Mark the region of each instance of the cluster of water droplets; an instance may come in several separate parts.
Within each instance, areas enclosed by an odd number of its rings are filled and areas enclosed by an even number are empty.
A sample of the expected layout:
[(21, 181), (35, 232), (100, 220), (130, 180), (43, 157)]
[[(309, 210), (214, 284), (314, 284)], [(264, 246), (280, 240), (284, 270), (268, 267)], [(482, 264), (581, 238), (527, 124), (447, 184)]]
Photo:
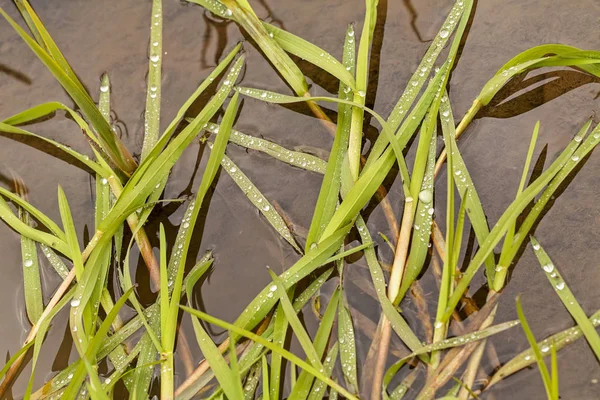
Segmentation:
[(40, 244), (40, 247), (44, 255), (48, 260), (52, 266), (63, 280), (68, 275), (69, 271), (65, 264), (55, 252), (50, 248), (44, 244)]
[(541, 255), (541, 259), (545, 259), (548, 261), (541, 266), (543, 270), (551, 283), (557, 291), (562, 291), (566, 286), (566, 285), (562, 277), (558, 272), (554, 265), (537, 242), (533, 242), (532, 246), (536, 254), (539, 258)]
[(291, 100), (295, 100), (295, 98), (291, 96), (284, 95), (277, 93), (260, 89), (240, 87), (238, 90), (241, 94), (261, 100), (274, 103), (287, 102)]
[(185, 245), (186, 238), (189, 234), (189, 231), (191, 227), (191, 222), (195, 206), (194, 201), (191, 201), (187, 208), (181, 221), (180, 225), (172, 251), (167, 271), (168, 285), (169, 289), (172, 289), (177, 274), (178, 268), (185, 267), (180, 265)]

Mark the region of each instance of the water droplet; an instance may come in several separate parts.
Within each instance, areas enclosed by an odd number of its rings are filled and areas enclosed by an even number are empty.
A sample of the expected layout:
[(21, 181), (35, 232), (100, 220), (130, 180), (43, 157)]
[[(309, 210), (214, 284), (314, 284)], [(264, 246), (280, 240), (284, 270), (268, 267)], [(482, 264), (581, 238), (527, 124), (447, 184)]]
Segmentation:
[(440, 321), (436, 321), (434, 327), (437, 329), (439, 329), (443, 327), (443, 323)]
[(418, 86), (418, 82), (419, 81), (415, 80), (411, 82), (411, 85), (414, 87)]
[(226, 80), (222, 83), (225, 85), (229, 85), (231, 83), (230, 80), (226, 79), (228, 80)]
[(158, 41), (156, 41), (151, 44), (155, 47), (158, 46), (159, 42), (158, 44)]
[(550, 350), (549, 346), (545, 345), (541, 348), (541, 350), (544, 354), (545, 353), (549, 351)]
[(562, 282), (558, 282), (555, 286), (555, 287), (557, 290), (561, 290), (564, 289), (565, 285), (565, 283), (561, 281)]
[(150, 60), (154, 63), (158, 62), (160, 60), (160, 56), (156, 54), (152, 54), (154, 55), (151, 55)]
[(188, 226), (190, 226), (188, 222), (186, 222), (183, 224), (183, 228), (186, 229), (190, 227)]
[(153, 99), (157, 97), (157, 94), (153, 92), (151, 93), (150, 94), (150, 98), (151, 98)]
[(543, 266), (544, 271), (548, 272), (546, 273), (551, 273), (554, 269), (554, 268), (553, 264), (548, 264)]
[(108, 92), (109, 90), (109, 86), (107, 85), (104, 85), (100, 86), (100, 91), (104, 93)]
[(72, 299), (70, 303), (71, 307), (78, 307), (80, 304), (80, 299), (76, 298)]
[(358, 95), (361, 97), (365, 97), (366, 95), (366, 93), (365, 92), (361, 90), (362, 91), (358, 91)]
[(532, 246), (535, 251), (539, 250), (540, 249), (540, 245), (538, 243), (534, 243), (536, 244), (532, 244), (534, 245)]
[(571, 160), (576, 162), (577, 161), (579, 160), (579, 156), (577, 155), (573, 155), (571, 158)]
[(444, 117), (448, 117), (449, 115), (449, 110), (445, 110), (442, 112), (442, 116)]
[(270, 210), (270, 206), (269, 205), (265, 205), (261, 208), (266, 212)]
[(275, 292), (277, 290), (277, 286), (275, 285), (272, 285), (272, 287), (271, 285), (269, 289), (271, 292)]
[(33, 261), (30, 259), (28, 259), (24, 262), (24, 266), (27, 267), (31, 267), (33, 265)]
[(576, 136), (574, 139), (575, 142), (579, 143), (581, 142), (583, 138), (580, 136)]
[(229, 9), (227, 9), (227, 11), (225, 13), (226, 16), (230, 16), (232, 15), (232, 11)]
[(449, 35), (449, 31), (445, 29), (441, 30), (439, 34), (441, 38), (447, 38)]
[(433, 215), (434, 213), (434, 208), (429, 208), (428, 211), (427, 211), (429, 215)]
[(354, 35), (354, 31), (352, 30), (351, 29), (348, 33), (349, 38), (350, 37), (353, 37)]
[(433, 199), (433, 195), (431, 191), (427, 190), (424, 190), (420, 192), (418, 196), (421, 201), (427, 204), (428, 203), (430, 203)]

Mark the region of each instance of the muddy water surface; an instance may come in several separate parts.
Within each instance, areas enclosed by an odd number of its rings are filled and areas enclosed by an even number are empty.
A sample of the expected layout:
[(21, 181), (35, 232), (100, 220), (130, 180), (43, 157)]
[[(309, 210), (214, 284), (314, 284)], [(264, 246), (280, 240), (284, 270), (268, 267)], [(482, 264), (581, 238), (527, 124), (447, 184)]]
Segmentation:
[[(549, 71), (533, 73), (501, 93), (502, 101), (483, 110), (459, 142), (490, 221), (496, 221), (512, 199), (517, 188), (531, 130), (537, 120), (542, 120), (537, 156), (545, 156), (547, 166), (582, 125), (600, 109), (598, 82), (574, 70)], [(126, 145), (136, 153), (141, 150), (150, 10), (150, 1), (121, 0), (87, 1), (35, 1), (31, 2), (78, 75), (92, 93), (99, 91), (101, 73), (108, 72), (111, 79), (114, 117), (118, 119)], [(600, 40), (595, 32), (600, 12), (599, 1), (485, 0), (477, 4), (464, 48), (450, 82), (450, 98), (457, 118), (463, 115), (485, 82), (505, 62), (522, 50), (544, 43), (563, 43), (587, 49), (600, 49)], [(214, 249), (216, 268), (198, 295), (199, 306), (224, 320), (233, 320), (269, 279), (266, 264), (278, 272), (291, 265), (299, 256), (272, 230), (226, 174), (221, 175), (197, 231), (196, 250)], [(599, 276), (600, 209), (597, 202), (600, 158), (594, 154), (545, 216), (535, 232), (589, 315), (600, 307)], [(449, 0), (381, 0), (375, 41), (369, 104), (387, 116), (453, 3)], [(164, 1), (163, 128), (207, 73), (234, 44), (245, 38), (234, 24), (212, 20), (200, 7), (171, 0)], [(13, 172), (26, 182), (30, 201), (58, 222), (56, 187), (61, 184), (68, 197), (80, 235), (90, 236), (93, 225), (93, 183), (88, 172), (37, 142), (18, 142), (1, 137), (0, 156), (0, 179), (10, 188)], [(339, 56), (347, 23), (362, 24), (363, 0), (261, 1), (254, 1), (258, 14)], [(6, 22), (0, 21), (0, 117), (5, 117), (45, 101), (72, 102)], [(229, 146), (228, 153), (270, 200), (276, 201), (298, 227), (307, 229), (322, 177), (283, 164), (264, 155)], [(497, 322), (516, 318), (514, 297), (521, 292), (525, 314), (539, 339), (574, 324), (556, 297), (528, 248), (523, 254), (502, 297)], [(255, 101), (245, 100), (235, 128), (253, 135), (264, 136), (285, 146), (326, 154), (333, 141), (323, 126), (310, 116)], [(15, 354), (30, 328), (24, 312), (18, 235), (1, 225), (2, 278), (0, 282), (0, 348), (5, 356)], [(559, 353), (561, 398), (600, 398), (600, 368), (587, 344), (582, 339)], [(362, 332), (358, 356), (363, 362), (369, 347), (368, 334), (378, 319), (378, 305), (368, 296), (369, 288), (363, 259), (350, 266), (349, 302), (356, 310), (356, 324)], [(75, 356), (66, 326), (67, 316), (60, 314), (48, 336), (38, 368), (37, 387)], [(195, 192), (207, 158), (196, 143), (188, 149), (174, 169), (164, 197), (168, 198), (188, 196)], [(533, 399), (545, 397), (538, 371), (531, 368), (497, 385), (485, 398)], [(255, 48), (246, 43), (247, 65), (242, 84), (290, 93), (287, 87)], [(86, 141), (72, 122), (59, 115), (30, 129), (87, 153)], [(519, 328), (492, 339), (502, 363), (528, 346)], [(168, 206), (154, 216), (148, 232), (155, 232), (160, 221), (174, 235), (184, 207)], [(300, 63), (315, 87), (333, 93), (338, 89), (328, 74)], [(373, 233), (380, 231), (390, 234), (378, 208), (371, 213), (368, 221)], [(48, 298), (59, 281), (49, 268), (44, 273), (44, 296)], [(395, 212), (400, 213), (401, 191), (397, 183), (391, 185), (390, 194)], [(136, 275), (147, 302), (153, 299), (142, 267)], [(432, 279), (425, 278), (424, 285), (428, 300), (438, 296)], [(14, 398), (21, 398), (26, 383), (25, 375), (14, 386)], [(17, 19), (16, 7), (7, 0), (0, 0), (0, 6)], [(417, 326), (413, 304), (406, 302), (406, 317)], [(309, 311), (303, 317), (309, 329), (318, 323)], [(441, 174), (438, 194), (443, 200), (446, 186)], [(380, 245), (381, 257), (389, 262), (391, 255)], [(497, 364), (487, 361), (486, 372), (491, 373)], [(182, 365), (177, 366), (181, 380), (186, 374)]]

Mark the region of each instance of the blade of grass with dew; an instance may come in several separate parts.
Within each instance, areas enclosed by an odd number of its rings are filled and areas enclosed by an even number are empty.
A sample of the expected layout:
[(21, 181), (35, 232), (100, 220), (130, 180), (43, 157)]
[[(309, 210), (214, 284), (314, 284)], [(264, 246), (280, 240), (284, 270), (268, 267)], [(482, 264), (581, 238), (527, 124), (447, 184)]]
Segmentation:
[[(318, 242), (328, 222), (335, 212), (338, 205), (342, 165), (348, 146), (351, 121), (351, 108), (345, 104), (339, 103), (338, 106), (337, 124), (336, 131), (325, 173), (318, 196), (306, 241), (307, 247)], [(350, 24), (346, 32), (343, 53), (343, 65), (352, 73), (354, 72), (355, 54), (355, 47), (353, 43), (354, 31)], [(351, 98), (351, 92), (348, 87), (342, 82), (340, 82), (338, 95), (340, 99), (349, 101)]]
[[(325, 173), (327, 163), (318, 157), (299, 151), (289, 150), (273, 142), (246, 134), (233, 129), (230, 135), (230, 142), (245, 148), (260, 151), (288, 164), (306, 170), (323, 174)], [(208, 123), (206, 127), (207, 131), (213, 134), (218, 134), (219, 125), (212, 123)]]
[(331, 262), (339, 261), (349, 256), (365, 249), (373, 245), (373, 243), (372, 242), (368, 242), (353, 247), (347, 250), (338, 252), (333, 256), (328, 259), (323, 265), (325, 265)]
[[(312, 342), (312, 346), (320, 360), (324, 357), (331, 334), (340, 298), (340, 290), (338, 287), (333, 293), (325, 312), (319, 324), (319, 327)], [(302, 371), (299, 376), (296, 384), (292, 389), (290, 396), (291, 398), (305, 399), (309, 394), (315, 378), (306, 371)], [(327, 368), (323, 365), (325, 375), (330, 376), (331, 372), (327, 372)], [(308, 359), (305, 361), (309, 362), (312, 360)]]
[[(413, 199), (419, 199), (416, 210), (414, 222), (414, 231), (402, 281), (397, 297), (393, 304), (399, 304), (414, 281), (419, 275), (424, 265), (429, 250), (430, 244), (431, 227), (434, 213), (434, 207), (432, 201), (427, 202), (421, 201), (418, 195)], [(436, 160), (437, 134), (435, 127), (430, 139), (425, 175), (422, 180), (420, 192), (429, 193), (434, 193), (434, 169)], [(429, 200), (429, 196), (424, 196), (425, 200)]]
[[(411, 388), (415, 381), (419, 373), (419, 369), (415, 369), (407, 375), (407, 376), (392, 392), (389, 396), (390, 400), (402, 400)], [(385, 394), (385, 387), (384, 392)]]
[(243, 336), (251, 340), (259, 343), (272, 351), (278, 352), (285, 358), (294, 364), (314, 375), (318, 379), (324, 382), (329, 386), (333, 388), (348, 398), (349, 399), (356, 400), (358, 399), (330, 378), (320, 372), (310, 364), (307, 363), (297, 356), (282, 348), (277, 347), (267, 340), (258, 335), (232, 324), (222, 321), (200, 311), (189, 308), (185, 306), (180, 306), (182, 310), (195, 315), (207, 322), (213, 324), (222, 328), (231, 330), (238, 336)]
[(558, 393), (555, 394), (553, 390), (553, 380), (559, 378), (556, 376), (551, 376), (544, 361), (541, 351), (529, 326), (522, 309), (520, 298), (520, 296), (518, 296), (516, 302), (517, 313), (524, 332), (535, 356), (546, 391), (549, 400), (558, 400)]
[[(21, 245), (22, 265), (25, 305), (27, 316), (33, 326), (38, 321), (42, 314), (44, 309), (42, 289), (40, 275), (40, 268), (36, 244), (33, 240), (21, 235), (20, 241)], [(32, 222), (28, 213), (20, 208), (19, 209), (20, 217), (24, 224), (31, 225)], [(26, 195), (23, 192), (22, 196)]]
[(269, 34), (255, 14), (240, 6), (236, 0), (226, 0), (222, 2), (232, 13), (235, 20), (252, 38), (257, 44), (265, 55), (278, 71), (284, 79), (292, 88), (297, 95), (302, 96), (308, 91), (308, 86), (303, 74), (294, 62), (280, 46), (271, 38)]
[[(337, 360), (339, 346), (336, 342), (330, 349), (327, 355), (323, 364), (324, 368), (323, 374), (327, 376), (331, 376)], [(314, 383), (307, 400), (320, 400), (324, 397), (327, 387), (325, 383), (321, 381), (318, 381)], [(331, 394), (329, 398), (331, 400)]]
[[(510, 250), (513, 244), (516, 228), (516, 220), (509, 228), (504, 239), (498, 266), (496, 269), (493, 279), (487, 281), (491, 283), (490, 287), (492, 287), (494, 291), (499, 291), (503, 288), (510, 264), (512, 260), (508, 258), (510, 255)], [(517, 192), (517, 196), (522, 192), (525, 186), (537, 140), (540, 124), (538, 120), (533, 130), (533, 131), (520, 182)]]
[(69, 272), (69, 270), (65, 264), (55, 252), (49, 247), (43, 244), (39, 244), (41, 249), (46, 258), (57, 273), (62, 279), (66, 278)]
[[(280, 398), (280, 389), (282, 384), (281, 382), (283, 371), (282, 367), (283, 363), (283, 358), (281, 354), (272, 351), (271, 356), (271, 373), (270, 380), (271, 386), (269, 392), (268, 391), (270, 399), (277, 400)], [(285, 345), (289, 324), (281, 304), (279, 304), (275, 312), (273, 328), (272, 343), (277, 346), (285, 349)]]
[(323, 368), (320, 357), (312, 342), (310, 337), (304, 328), (301, 322), (296, 314), (281, 278), (270, 270), (268, 271), (274, 283), (269, 289), (272, 292), (277, 292), (278, 297), (283, 310), (290, 325), (309, 361), (312, 366), (320, 370)]
[(531, 243), (537, 258), (542, 268), (554, 290), (577, 324), (580, 328), (597, 358), (600, 360), (600, 337), (595, 329), (594, 325), (589, 321), (585, 312), (569, 288), (558, 270), (548, 255), (538, 241), (533, 237), (531, 237)]
[[(276, 232), (291, 245), (297, 251), (302, 254), (301, 248), (299, 247), (284, 220), (278, 212), (261, 192), (230, 158), (224, 155), (221, 164), (223, 168), (241, 190), (248, 199), (266, 219)], [(208, 144), (210, 149), (212, 144)]]
[[(467, 196), (462, 198), (462, 202), (466, 202), (466, 208), (469, 219), (479, 243), (483, 243), (489, 234), (489, 228), (483, 207), (463, 158), (458, 148), (456, 141), (456, 131), (454, 125), (454, 119), (451, 106), (447, 92), (445, 92), (440, 105), (440, 114), (442, 130), (447, 132), (446, 138), (446, 144), (453, 152), (453, 156), (452, 172), (455, 176), (455, 183), (460, 195), (467, 194)], [(485, 260), (486, 273), (489, 283), (493, 281), (496, 266), (493, 254), (490, 254)]]
[(81, 280), (83, 272), (83, 262), (74, 223), (68, 202), (65, 194), (62, 188), (59, 185), (58, 192), (58, 201), (61, 218), (65, 232), (67, 244), (68, 244), (70, 257), (73, 262), (73, 267), (75, 270), (78, 282)]
[[(518, 252), (530, 231), (550, 200), (552, 199), (553, 195), (563, 183), (592, 150), (597, 146), (600, 141), (600, 125), (597, 125), (594, 129), (577, 149), (552, 181), (548, 185), (520, 226), (518, 233), (514, 236), (513, 245), (510, 254), (507, 259), (512, 261)], [(582, 127), (575, 137), (575, 141), (582, 141), (591, 124), (591, 120)]]
[(79, 107), (86, 118), (91, 122), (99, 136), (98, 137), (104, 150), (115, 164), (127, 174), (131, 174), (136, 167), (136, 163), (123, 144), (103, 117), (87, 92), (71, 78), (57, 62), (47, 53), (11, 18), (0, 8), (0, 13), (10, 24), (59, 82), (73, 100)]
[(152, 5), (152, 11), (150, 35), (149, 57), (147, 81), (147, 86), (146, 103), (144, 116), (145, 120), (144, 127), (144, 137), (141, 156), (142, 161), (147, 156), (158, 140), (160, 127), (161, 93), (162, 44), (162, 0), (153, 0)]
[(358, 393), (359, 389), (357, 373), (357, 359), (355, 335), (352, 317), (349, 308), (344, 304), (343, 300), (340, 300), (338, 310), (338, 340), (340, 361), (344, 377), (348, 386), (353, 388), (354, 392)]
[[(503, 365), (492, 377), (485, 389), (489, 388), (505, 378), (513, 374), (530, 366), (536, 362), (532, 349), (531, 348), (522, 352)], [(579, 326), (575, 326), (559, 332), (539, 342), (538, 347), (542, 349), (542, 355), (548, 356), (548, 349), (553, 346), (557, 351), (574, 342), (583, 336), (583, 332)], [(589, 319), (594, 327), (600, 326), (600, 311), (596, 311)]]
[[(356, 87), (352, 101), (363, 106), (365, 105), (366, 95), (368, 82), (369, 62), (369, 55), (373, 37), (377, 16), (377, 8), (378, 0), (365, 0), (366, 7), (365, 16), (356, 61)], [(355, 181), (359, 176), (362, 146), (362, 136), (364, 117), (364, 109), (361, 107), (353, 107), (352, 110), (348, 149), (348, 162), (351, 175)]]
[(262, 366), (261, 363), (256, 363), (251, 369), (244, 383), (243, 391), (244, 393), (244, 400), (254, 400), (256, 395), (256, 391), (260, 382), (261, 370)]
[(500, 218), (483, 243), (481, 243), (479, 249), (469, 264), (449, 301), (443, 320), (447, 321), (452, 313), (458, 302), (467, 289), (470, 282), (479, 268), (514, 221), (529, 204), (559, 172), (579, 145), (577, 141), (573, 140), (565, 149), (546, 171), (545, 171), (527, 188), (514, 200)]

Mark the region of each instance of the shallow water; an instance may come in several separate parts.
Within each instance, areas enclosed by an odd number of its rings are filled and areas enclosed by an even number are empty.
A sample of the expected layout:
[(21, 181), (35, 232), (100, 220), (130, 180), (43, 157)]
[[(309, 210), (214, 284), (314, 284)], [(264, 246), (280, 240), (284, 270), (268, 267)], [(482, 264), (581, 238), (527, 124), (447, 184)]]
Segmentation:
[[(536, 72), (503, 92), (507, 100), (480, 113), (459, 143), (490, 221), (496, 221), (512, 199), (517, 188), (531, 132), (537, 119), (542, 122), (536, 159), (545, 145), (547, 166), (589, 117), (600, 109), (599, 82), (573, 70)], [(108, 72), (112, 85), (112, 107), (123, 128), (123, 142), (136, 153), (141, 149), (150, 9), (150, 3), (131, 0), (33, 2), (35, 8), (78, 75), (92, 93), (99, 91), (101, 73)], [(600, 49), (600, 39), (594, 32), (600, 12), (598, 0), (553, 1), (551, 5), (539, 0), (489, 0), (478, 2), (463, 51), (450, 83), (450, 96), (457, 119), (463, 115), (485, 82), (508, 60), (522, 50), (543, 43), (563, 43), (586, 49)], [(231, 321), (269, 280), (265, 265), (279, 272), (299, 257), (266, 223), (227, 175), (222, 174), (209, 203), (203, 229), (197, 228), (199, 252), (211, 247), (216, 255), (215, 270), (203, 287), (199, 301), (207, 312)], [(600, 183), (598, 154), (593, 154), (544, 218), (535, 232), (588, 314), (600, 308), (599, 275), (597, 271), (600, 213), (596, 197)], [(378, 90), (367, 101), (384, 116), (388, 114), (453, 3), (449, 0), (381, 1), (374, 49), (376, 65), (371, 74), (372, 87)], [(236, 25), (212, 21), (199, 7), (165, 0), (162, 127), (166, 126), (180, 106), (219, 58), (243, 37)], [(60, 220), (55, 189), (60, 184), (67, 194), (79, 234), (93, 227), (92, 181), (88, 173), (34, 147), (39, 143), (24, 143), (2, 138), (0, 179), (11, 188), (11, 172), (23, 178), (28, 188), (30, 201), (56, 221)], [(253, 1), (260, 17), (266, 17), (339, 57), (347, 22), (362, 25), (363, 0)], [(0, 114), (3, 118), (45, 101), (60, 101), (71, 106), (71, 101), (7, 23), (0, 21)], [(320, 176), (293, 168), (260, 154), (229, 146), (228, 153), (269, 199), (276, 201), (297, 226), (308, 227), (320, 183)], [(521, 292), (525, 314), (539, 339), (574, 324), (551, 288), (529, 248), (523, 254), (500, 301), (497, 322), (516, 318), (513, 298)], [(327, 152), (333, 141), (321, 124), (312, 117), (255, 101), (245, 100), (236, 124), (237, 130), (271, 139), (287, 147), (306, 146)], [(1, 224), (0, 252), (3, 256), (3, 279), (0, 285), (1, 350), (11, 355), (19, 348), (29, 329), (23, 305), (19, 236)], [(558, 353), (561, 395), (564, 399), (600, 397), (598, 362), (583, 339)], [(196, 143), (188, 149), (173, 170), (164, 198), (172, 198), (195, 193), (206, 158)], [(67, 365), (71, 343), (65, 331), (66, 315), (59, 315), (49, 335), (39, 363), (36, 386)], [(504, 380), (483, 397), (491, 399), (529, 399), (545, 397), (537, 367)], [(289, 93), (289, 89), (252, 45), (246, 44), (247, 64), (242, 84)], [(61, 115), (30, 128), (34, 131), (87, 152), (85, 139), (71, 122)], [(367, 330), (377, 322), (378, 306), (365, 292), (369, 288), (350, 284), (350, 304), (366, 317), (355, 316), (358, 326)], [(503, 363), (528, 346), (523, 333), (517, 328), (492, 340)], [(149, 232), (155, 232), (160, 221), (173, 234), (184, 209), (171, 206), (152, 219)], [(327, 74), (300, 64), (314, 85), (331, 92), (337, 90)], [(368, 219), (373, 233), (387, 230), (383, 214), (375, 209)], [(44, 274), (46, 299), (59, 282), (49, 269)], [(397, 183), (389, 189), (393, 207), (399, 212), (401, 191)], [(361, 259), (349, 268), (357, 279), (367, 276)], [(144, 271), (137, 273), (142, 293), (152, 298)], [(438, 295), (431, 279), (423, 281), (428, 298)], [(16, 8), (7, 0), (0, 0), (0, 6), (17, 19)], [(14, 398), (21, 398), (26, 380), (22, 377), (14, 387)], [(318, 323), (309, 311), (303, 317), (309, 329)], [(362, 361), (368, 350), (367, 340), (358, 345)], [(408, 320), (416, 323), (412, 305), (406, 304)], [(441, 174), (438, 196), (445, 197), (445, 182)], [(488, 363), (485, 371), (491, 373), (495, 365)], [(391, 256), (380, 246), (384, 259)]]

